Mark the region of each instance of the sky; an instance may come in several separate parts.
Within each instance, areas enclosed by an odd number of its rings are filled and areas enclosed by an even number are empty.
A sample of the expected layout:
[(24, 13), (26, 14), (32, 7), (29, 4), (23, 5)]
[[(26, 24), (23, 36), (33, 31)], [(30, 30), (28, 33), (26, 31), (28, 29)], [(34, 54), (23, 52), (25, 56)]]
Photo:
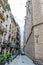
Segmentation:
[(13, 14), (16, 21), (18, 23), (20, 27), (21, 33), (21, 37), (23, 41), (23, 34), (25, 21), (26, 9), (25, 5), (26, 7), (26, 1), (28, 0), (8, 0), (8, 1), (10, 5), (12, 14)]

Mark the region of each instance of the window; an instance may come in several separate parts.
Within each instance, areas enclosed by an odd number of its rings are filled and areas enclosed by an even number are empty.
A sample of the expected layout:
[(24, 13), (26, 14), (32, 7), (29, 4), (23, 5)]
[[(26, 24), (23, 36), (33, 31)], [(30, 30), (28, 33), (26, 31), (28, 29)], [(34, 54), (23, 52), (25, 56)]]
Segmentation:
[(7, 25), (6, 26), (7, 28)]
[(1, 9), (1, 4), (0, 7)]
[(6, 33), (3, 35), (6, 36)]
[(10, 25), (10, 30), (11, 28), (11, 23)]
[(1, 22), (2, 24), (2, 21)]
[(6, 15), (7, 17), (8, 19), (8, 15)]
[(12, 33), (13, 33), (13, 32), (12, 31)]
[(4, 11), (3, 12), (4, 14)]

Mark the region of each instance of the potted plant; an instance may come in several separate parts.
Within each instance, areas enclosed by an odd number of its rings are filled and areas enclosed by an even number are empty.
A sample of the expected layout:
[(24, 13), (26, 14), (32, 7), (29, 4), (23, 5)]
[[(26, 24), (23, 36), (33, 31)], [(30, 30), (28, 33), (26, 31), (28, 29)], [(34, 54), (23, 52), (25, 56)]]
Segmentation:
[(10, 53), (6, 55), (8, 60), (9, 59), (12, 57), (11, 53)]
[(5, 55), (7, 56), (7, 60), (11, 60), (10, 59), (12, 56), (10, 52), (9, 54)]
[(10, 9), (10, 6), (7, 2), (5, 7), (7, 8), (5, 9)]
[(7, 57), (5, 56), (7, 55), (3, 55), (1, 56), (0, 57), (0, 65), (5, 65)]
[(5, 65), (6, 61), (9, 61), (12, 56), (11, 53), (8, 54), (0, 56), (0, 65)]
[(10, 53), (6, 55), (7, 57), (7, 62), (9, 65), (9, 61), (10, 62), (12, 57), (11, 53)]

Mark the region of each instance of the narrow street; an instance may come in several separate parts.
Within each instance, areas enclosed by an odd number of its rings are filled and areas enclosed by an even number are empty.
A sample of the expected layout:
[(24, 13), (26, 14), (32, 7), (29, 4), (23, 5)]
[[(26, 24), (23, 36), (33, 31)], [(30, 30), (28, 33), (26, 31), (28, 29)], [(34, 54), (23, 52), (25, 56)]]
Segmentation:
[(0, 0), (0, 65), (43, 65), (43, 0)]
[(11, 62), (9, 64), (7, 63), (4, 65), (35, 65), (32, 60), (28, 58), (29, 57), (22, 55), (24, 56), (19, 55), (21, 56), (18, 56)]

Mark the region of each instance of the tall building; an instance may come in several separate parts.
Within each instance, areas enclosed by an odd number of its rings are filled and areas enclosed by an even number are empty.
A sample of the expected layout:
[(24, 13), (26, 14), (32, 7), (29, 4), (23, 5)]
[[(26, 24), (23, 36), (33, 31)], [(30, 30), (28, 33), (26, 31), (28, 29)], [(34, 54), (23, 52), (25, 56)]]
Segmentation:
[(18, 24), (16, 24), (16, 46), (17, 54), (19, 52), (20, 54), (20, 44), (21, 40), (19, 39), (21, 38), (20, 35), (20, 26), (19, 28)]
[[(17, 30), (19, 30), (19, 26), (16, 22), (11, 12), (10, 5), (8, 4), (8, 0), (0, 0), (0, 53), (2, 54), (3, 53), (4, 54), (9, 53), (11, 53), (9, 52), (14, 53), (14, 50), (17, 49), (18, 49), (19, 43), (20, 43), (19, 40), (17, 40), (18, 35), (16, 34), (20, 31)], [(7, 53), (4, 53), (5, 51)], [(15, 47), (16, 44), (16, 48)], [(18, 27), (17, 28), (17, 26), (18, 26)], [(19, 34), (20, 34), (20, 33), (19, 32)], [(20, 38), (19, 37), (19, 39), (20, 39)], [(18, 43), (17, 44), (17, 42), (18, 42)]]
[(28, 0), (26, 3), (26, 13), (25, 22), (24, 33), (25, 39), (24, 48), (25, 54), (33, 60), (38, 60), (43, 59), (43, 11), (42, 13), (43, 8), (42, 10), (43, 2), (42, 0)]

